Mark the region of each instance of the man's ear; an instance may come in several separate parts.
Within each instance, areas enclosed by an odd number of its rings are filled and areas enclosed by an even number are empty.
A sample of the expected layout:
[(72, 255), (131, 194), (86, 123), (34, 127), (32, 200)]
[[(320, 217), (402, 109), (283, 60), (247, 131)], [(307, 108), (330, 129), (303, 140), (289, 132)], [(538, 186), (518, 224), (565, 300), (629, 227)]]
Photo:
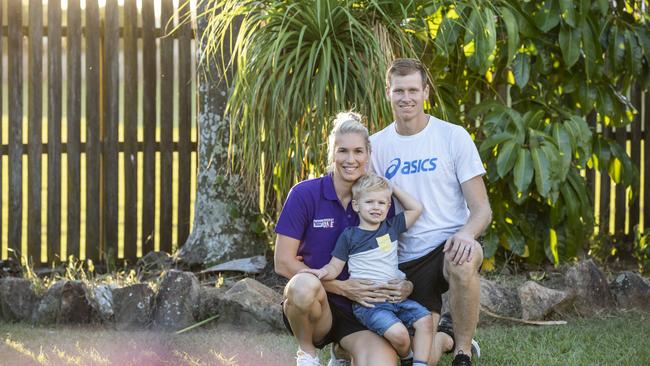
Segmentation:
[(390, 85), (387, 85), (385, 88), (385, 96), (388, 101), (390, 101)]

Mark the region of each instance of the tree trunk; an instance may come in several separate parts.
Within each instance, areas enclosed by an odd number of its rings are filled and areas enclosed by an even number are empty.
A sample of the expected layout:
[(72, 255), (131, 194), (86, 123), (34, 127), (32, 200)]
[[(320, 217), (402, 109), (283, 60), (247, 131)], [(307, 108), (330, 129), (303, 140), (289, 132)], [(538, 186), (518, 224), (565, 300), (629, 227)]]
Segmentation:
[[(195, 212), (192, 230), (186, 242), (178, 251), (177, 256), (182, 263), (192, 266), (197, 265), (212, 265), (226, 260), (259, 254), (264, 252), (263, 240), (248, 229), (258, 216), (250, 202), (256, 202), (248, 198), (250, 194), (241, 189), (240, 177), (227, 173), (227, 158), (229, 123), (225, 111), (229, 91), (221, 71), (209, 62), (201, 61), (198, 70), (199, 79), (198, 96), (199, 107), (198, 118), (199, 133), (197, 190), (195, 204)], [(199, 17), (196, 38), (200, 42), (206, 27), (207, 17)], [(205, 10), (206, 2), (202, 2), (197, 11), (201, 15)]]

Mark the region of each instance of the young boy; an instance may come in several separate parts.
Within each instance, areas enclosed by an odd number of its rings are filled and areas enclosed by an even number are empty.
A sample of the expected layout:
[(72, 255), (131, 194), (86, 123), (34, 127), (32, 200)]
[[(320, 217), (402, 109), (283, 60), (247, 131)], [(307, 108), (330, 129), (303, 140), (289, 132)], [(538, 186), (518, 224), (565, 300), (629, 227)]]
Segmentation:
[[(320, 269), (305, 269), (300, 271), (314, 274), (321, 279), (328, 280), (335, 279), (343, 269), (347, 261), (350, 278), (369, 279), (381, 284), (393, 279), (406, 277), (398, 268), (397, 247), (398, 235), (408, 229), (421, 214), (422, 205), (405, 192), (394, 186), (392, 190), (387, 180), (373, 173), (359, 178), (352, 188), (352, 207), (359, 214), (360, 226), (348, 228), (341, 234), (332, 253), (333, 257), (329, 263)], [(402, 360), (400, 365), (426, 365), (432, 343), (433, 327), (431, 313), (417, 302), (408, 299), (400, 302), (381, 302), (369, 304), (353, 304), (353, 311), (358, 320), (369, 329), (386, 338), (393, 346)], [(403, 212), (385, 221), (391, 202), (391, 194), (394, 194), (404, 208)], [(408, 328), (414, 328), (413, 349), (411, 351)]]

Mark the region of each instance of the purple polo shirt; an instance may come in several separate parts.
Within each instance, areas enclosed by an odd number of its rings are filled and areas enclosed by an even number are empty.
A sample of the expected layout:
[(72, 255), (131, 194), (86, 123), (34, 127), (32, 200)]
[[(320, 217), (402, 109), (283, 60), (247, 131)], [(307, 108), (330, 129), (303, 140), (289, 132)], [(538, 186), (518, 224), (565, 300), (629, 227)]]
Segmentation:
[[(339, 236), (346, 227), (359, 225), (358, 215), (353, 211), (351, 203), (344, 209), (337, 197), (331, 174), (319, 178), (303, 181), (295, 185), (289, 193), (275, 228), (275, 232), (301, 241), (296, 255), (302, 256), (305, 264), (311, 268), (320, 268), (329, 263), (333, 249)], [(351, 313), (351, 301), (344, 297), (328, 293), (330, 300)], [(349, 276), (347, 264), (337, 279), (346, 280)]]

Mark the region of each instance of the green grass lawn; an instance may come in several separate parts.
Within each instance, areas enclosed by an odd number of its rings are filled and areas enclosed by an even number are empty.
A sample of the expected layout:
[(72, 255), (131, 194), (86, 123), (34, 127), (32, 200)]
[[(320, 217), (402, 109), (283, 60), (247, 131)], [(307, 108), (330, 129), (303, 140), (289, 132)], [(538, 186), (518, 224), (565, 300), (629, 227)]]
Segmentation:
[[(12, 324), (0, 323), (0, 365), (199, 365), (284, 366), (293, 365), (296, 345), (293, 339), (285, 333), (259, 333), (227, 325), (215, 325), (179, 335), (155, 331), (121, 332), (100, 327), (34, 327), (24, 324)], [(650, 365), (650, 348), (647, 343), (650, 332), (650, 314), (627, 313), (622, 315), (570, 320), (567, 325), (543, 327), (514, 325), (510, 324), (489, 325), (479, 328), (476, 338), (480, 341), (483, 356), (475, 365)], [(321, 353), (321, 363), (325, 365), (329, 354), (326, 350)], [(446, 355), (439, 364), (448, 366), (452, 359)]]

